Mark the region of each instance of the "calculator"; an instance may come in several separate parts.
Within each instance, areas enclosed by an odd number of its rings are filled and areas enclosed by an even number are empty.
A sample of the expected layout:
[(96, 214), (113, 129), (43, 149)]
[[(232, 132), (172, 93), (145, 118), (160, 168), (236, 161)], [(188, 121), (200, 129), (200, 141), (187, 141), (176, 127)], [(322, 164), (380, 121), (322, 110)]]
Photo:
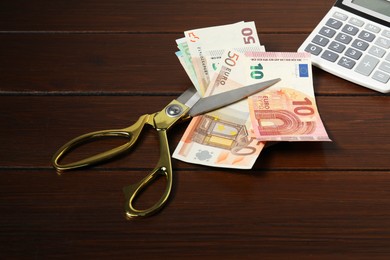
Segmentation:
[(390, 92), (390, 0), (338, 0), (299, 48), (298, 51), (305, 51), (311, 53), (312, 60), (312, 64), (322, 69), (340, 77), (365, 87), (384, 93)]

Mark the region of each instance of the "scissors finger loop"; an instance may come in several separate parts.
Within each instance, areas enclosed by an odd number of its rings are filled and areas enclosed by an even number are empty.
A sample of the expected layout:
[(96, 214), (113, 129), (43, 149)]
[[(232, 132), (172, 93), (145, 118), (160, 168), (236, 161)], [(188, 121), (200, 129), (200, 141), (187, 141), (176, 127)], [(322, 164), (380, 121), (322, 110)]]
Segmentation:
[[(138, 138), (145, 124), (149, 123), (150, 115), (147, 114), (140, 117), (136, 123), (129, 127), (124, 129), (112, 130), (107, 130), (97, 131), (85, 134), (75, 138), (64, 145), (55, 153), (52, 159), (52, 163), (55, 168), (59, 172), (93, 165), (112, 158), (124, 152), (132, 147)], [(99, 139), (106, 137), (120, 137), (128, 139), (126, 143), (114, 148), (109, 150), (89, 157), (78, 161), (66, 164), (60, 164), (59, 161), (69, 152), (79, 146), (93, 140)]]
[[(126, 199), (125, 210), (127, 218), (146, 217), (154, 214), (160, 210), (164, 206), (168, 199), (172, 186), (172, 174), (171, 169), (164, 167), (158, 167), (153, 172), (136, 184), (127, 186), (123, 188), (125, 195)], [(135, 199), (143, 192), (146, 187), (150, 185), (155, 181), (157, 177), (162, 175), (166, 177), (166, 187), (164, 192), (160, 199), (151, 207), (147, 209), (136, 209), (134, 206)]]
[[(59, 149), (56, 154), (54, 154), (52, 162), (57, 171), (61, 172), (67, 170), (90, 166), (103, 161), (111, 158), (123, 152), (128, 149), (133, 145), (134, 141), (131, 133), (118, 130), (106, 130), (104, 131), (99, 131), (86, 134), (80, 136), (72, 140)], [(104, 137), (122, 137), (127, 138), (130, 140), (122, 145), (101, 153), (92, 156), (78, 161), (66, 164), (61, 164), (60, 161), (69, 152), (77, 147), (90, 141), (93, 139), (103, 138)]]

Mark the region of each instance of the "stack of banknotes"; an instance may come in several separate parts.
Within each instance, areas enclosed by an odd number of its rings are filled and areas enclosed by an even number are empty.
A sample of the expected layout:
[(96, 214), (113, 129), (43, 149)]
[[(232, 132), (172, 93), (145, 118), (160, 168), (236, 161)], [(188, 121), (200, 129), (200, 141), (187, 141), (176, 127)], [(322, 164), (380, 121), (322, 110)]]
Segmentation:
[(299, 53), (265, 52), (265, 48), (260, 43), (254, 22), (239, 22), (232, 24), (191, 30), (184, 32), (185, 37), (176, 40), (178, 48), (176, 55), (200, 95), (204, 97), (252, 84), (277, 78), (282, 79), (273, 86), (242, 101), (197, 117), (193, 118), (185, 132), (173, 154), (174, 158), (192, 163), (218, 167), (249, 169), (253, 166), (265, 145), (265, 141), (330, 141), (318, 112), (315, 100), (311, 68), (310, 53)]

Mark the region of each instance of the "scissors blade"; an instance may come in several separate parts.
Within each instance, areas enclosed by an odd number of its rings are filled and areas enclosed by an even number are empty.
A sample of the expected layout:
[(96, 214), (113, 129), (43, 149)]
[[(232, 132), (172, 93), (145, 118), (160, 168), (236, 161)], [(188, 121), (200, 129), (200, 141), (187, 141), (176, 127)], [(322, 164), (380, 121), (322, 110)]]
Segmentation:
[(282, 80), (279, 78), (274, 79), (250, 85), (211, 96), (204, 98), (200, 98), (192, 107), (189, 112), (189, 116), (194, 116), (206, 113), (231, 104), (241, 100), (256, 93), (266, 89), (271, 86)]
[(194, 87), (190, 87), (177, 98), (176, 99), (176, 100), (190, 108), (192, 108), (201, 98), (197, 91)]

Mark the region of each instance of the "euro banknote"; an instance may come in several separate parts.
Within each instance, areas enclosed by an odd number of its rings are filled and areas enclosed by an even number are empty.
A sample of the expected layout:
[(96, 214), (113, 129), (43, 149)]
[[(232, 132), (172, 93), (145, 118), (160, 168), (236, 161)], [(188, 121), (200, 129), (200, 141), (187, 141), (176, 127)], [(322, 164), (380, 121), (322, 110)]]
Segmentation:
[[(255, 136), (250, 118), (250, 113), (247, 101), (244, 100), (231, 105), (194, 118), (190, 123), (173, 154), (174, 158), (192, 163), (218, 167), (250, 169), (256, 161), (265, 144), (265, 143), (257, 140)], [(229, 81), (226, 85), (226, 69), (221, 69), (213, 78), (210, 84), (212, 87), (207, 89), (205, 96), (209, 96), (245, 86), (242, 83)], [(227, 53), (222, 56), (222, 68), (234, 66)], [(245, 57), (241, 54), (233, 57), (233, 59), (239, 59), (239, 56)]]
[(185, 41), (188, 47), (188, 51), (183, 51), (180, 45), (184, 40), (179, 41), (178, 47), (182, 52), (184, 59), (187, 59), (188, 54), (190, 54), (190, 60), (192, 64), (191, 70), (194, 70), (197, 80), (197, 87), (199, 92), (203, 97), (210, 82), (210, 72), (216, 70), (216, 66), (221, 56), (225, 49), (235, 49), (240, 52), (251, 51), (261, 51), (262, 46), (261, 45), (257, 33), (256, 27), (254, 22), (240, 22), (232, 24), (196, 29), (185, 31)]
[[(209, 91), (221, 87), (221, 83), (231, 86), (241, 86), (253, 84), (257, 82), (281, 77), (281, 81), (266, 90), (248, 98), (250, 115), (253, 129), (257, 139), (261, 141), (330, 141), (323, 124), (316, 104), (313, 86), (311, 67), (310, 54), (306, 53), (266, 52), (249, 52), (242, 55), (229, 50), (227, 57), (234, 66), (222, 66), (221, 71), (218, 76), (221, 79), (215, 84), (209, 86)], [(231, 58), (237, 56), (241, 56), (235, 60)]]
[(191, 81), (199, 93), (200, 89), (197, 77), (194, 68), (192, 64), (192, 59), (186, 39), (187, 38), (181, 38), (176, 40), (177, 46), (179, 50), (176, 54), (180, 62)]
[(330, 141), (319, 115), (315, 100), (311, 71), (310, 55), (305, 53), (266, 53), (257, 36), (256, 28), (253, 22), (240, 22), (235, 24), (186, 31), (184, 38), (176, 40), (179, 50), (176, 54), (180, 62), (194, 85), (202, 96), (208, 96), (259, 82), (281, 77), (281, 81), (268, 89), (245, 100), (194, 118), (190, 123), (173, 154), (174, 158), (191, 163), (220, 167), (247, 169), (252, 167), (265, 145), (265, 141)]

